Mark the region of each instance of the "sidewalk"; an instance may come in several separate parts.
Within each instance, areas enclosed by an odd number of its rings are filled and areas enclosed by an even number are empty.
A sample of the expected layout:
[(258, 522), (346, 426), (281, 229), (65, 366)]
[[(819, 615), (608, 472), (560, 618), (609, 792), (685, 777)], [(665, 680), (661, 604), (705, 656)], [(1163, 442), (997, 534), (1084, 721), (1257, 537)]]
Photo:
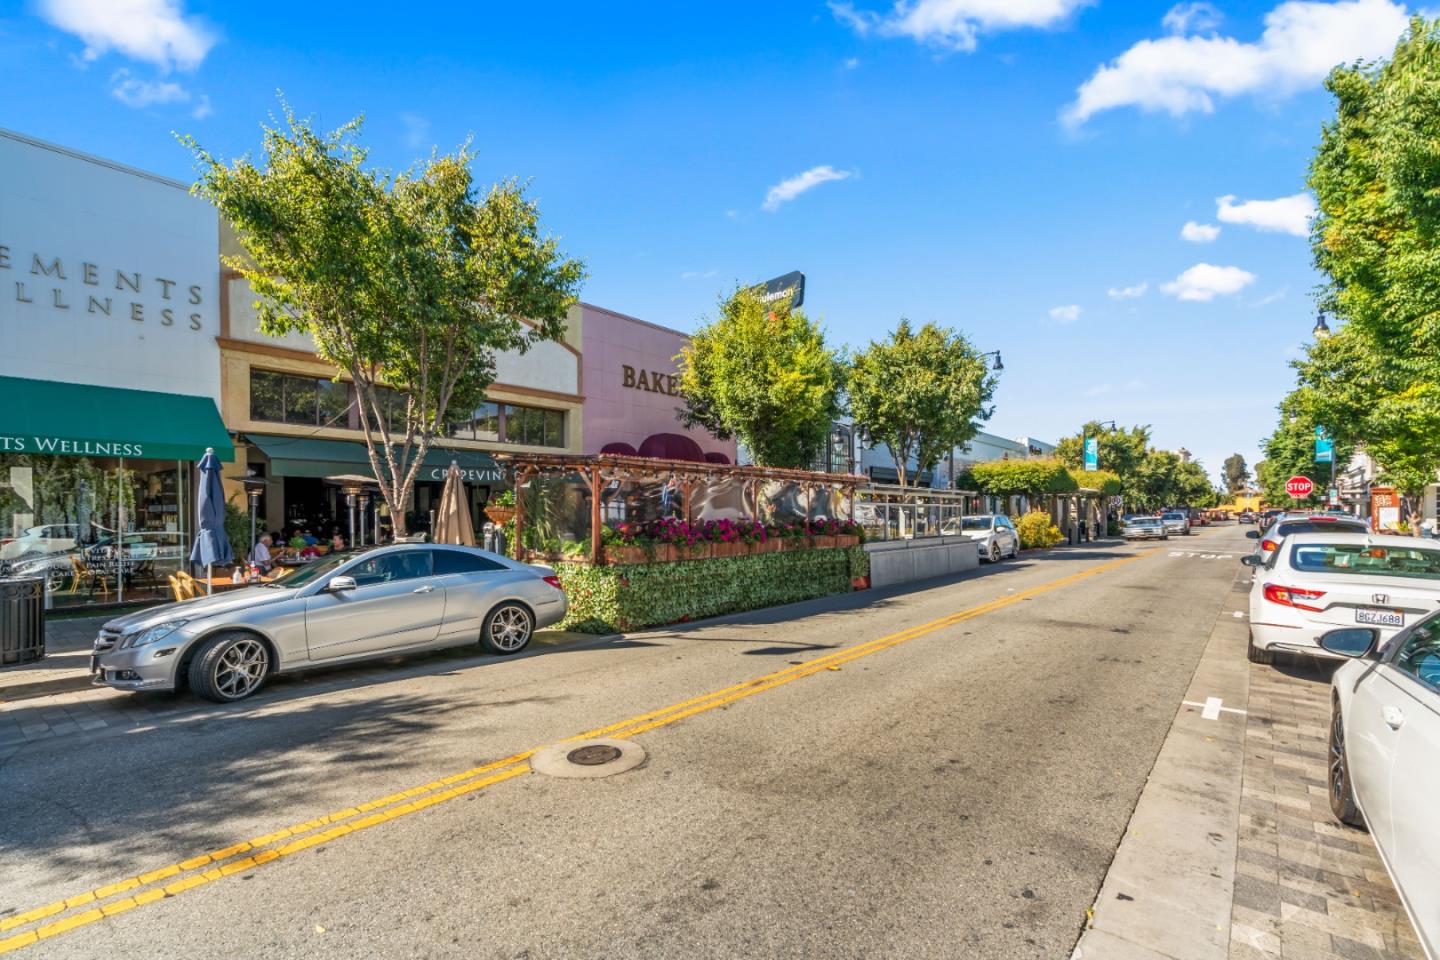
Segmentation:
[(1247, 663), (1245, 610), (1249, 579), (1240, 575), (1219, 614), (1206, 650), (1149, 779), (1073, 955), (1074, 960), (1360, 960), (1423, 959), (1417, 939), (1367, 833), (1339, 824), (1330, 814), (1326, 790), (1330, 667), (1313, 661), (1281, 658), (1274, 667)]

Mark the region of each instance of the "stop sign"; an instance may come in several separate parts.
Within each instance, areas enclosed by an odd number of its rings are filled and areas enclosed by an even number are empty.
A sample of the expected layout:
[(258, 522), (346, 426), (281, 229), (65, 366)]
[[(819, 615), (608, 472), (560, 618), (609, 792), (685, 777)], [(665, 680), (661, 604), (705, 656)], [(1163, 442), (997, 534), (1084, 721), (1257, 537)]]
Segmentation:
[(1300, 475), (1296, 475), (1288, 479), (1286, 485), (1286, 491), (1292, 498), (1299, 499), (1309, 497), (1313, 491), (1314, 485), (1310, 478)]

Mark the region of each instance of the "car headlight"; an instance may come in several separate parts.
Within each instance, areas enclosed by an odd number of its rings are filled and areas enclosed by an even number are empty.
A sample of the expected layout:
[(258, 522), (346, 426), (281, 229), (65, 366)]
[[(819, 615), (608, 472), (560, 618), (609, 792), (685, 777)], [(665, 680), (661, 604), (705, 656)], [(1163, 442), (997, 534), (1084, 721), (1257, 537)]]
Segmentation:
[(160, 623), (127, 637), (122, 644), (122, 648), (135, 648), (151, 644), (163, 639), (171, 634), (189, 621), (184, 619), (179, 619)]

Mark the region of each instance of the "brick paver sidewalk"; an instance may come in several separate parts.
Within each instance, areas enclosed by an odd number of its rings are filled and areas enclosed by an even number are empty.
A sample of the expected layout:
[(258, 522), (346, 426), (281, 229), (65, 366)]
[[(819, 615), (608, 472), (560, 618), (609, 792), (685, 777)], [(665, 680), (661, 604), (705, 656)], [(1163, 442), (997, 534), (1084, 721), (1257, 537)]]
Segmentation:
[(1342, 825), (1331, 816), (1327, 792), (1328, 732), (1330, 713), (1330, 666), (1281, 657), (1274, 666), (1250, 665), (1249, 696), (1237, 863), (1229, 956), (1235, 960), (1282, 957), (1300, 960), (1424, 958), (1419, 944), (1368, 833)]

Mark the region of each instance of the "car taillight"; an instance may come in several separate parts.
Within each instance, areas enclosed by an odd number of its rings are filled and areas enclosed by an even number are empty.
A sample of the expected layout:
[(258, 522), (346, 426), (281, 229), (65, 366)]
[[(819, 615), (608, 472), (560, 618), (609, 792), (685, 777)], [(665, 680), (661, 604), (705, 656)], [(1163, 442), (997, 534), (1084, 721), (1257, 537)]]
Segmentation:
[(543, 577), (544, 581), (561, 592), (564, 592), (563, 584), (557, 576), (552, 575)]
[(1298, 602), (1302, 600), (1314, 600), (1324, 596), (1324, 591), (1319, 591), (1288, 587), (1271, 584), (1265, 584), (1263, 588), (1263, 596), (1267, 601), (1282, 605), (1313, 612), (1322, 612), (1324, 608)]
[(1267, 538), (1261, 541), (1260, 546), (1261, 550), (1266, 553), (1274, 551), (1279, 546), (1278, 541), (1274, 541)]

